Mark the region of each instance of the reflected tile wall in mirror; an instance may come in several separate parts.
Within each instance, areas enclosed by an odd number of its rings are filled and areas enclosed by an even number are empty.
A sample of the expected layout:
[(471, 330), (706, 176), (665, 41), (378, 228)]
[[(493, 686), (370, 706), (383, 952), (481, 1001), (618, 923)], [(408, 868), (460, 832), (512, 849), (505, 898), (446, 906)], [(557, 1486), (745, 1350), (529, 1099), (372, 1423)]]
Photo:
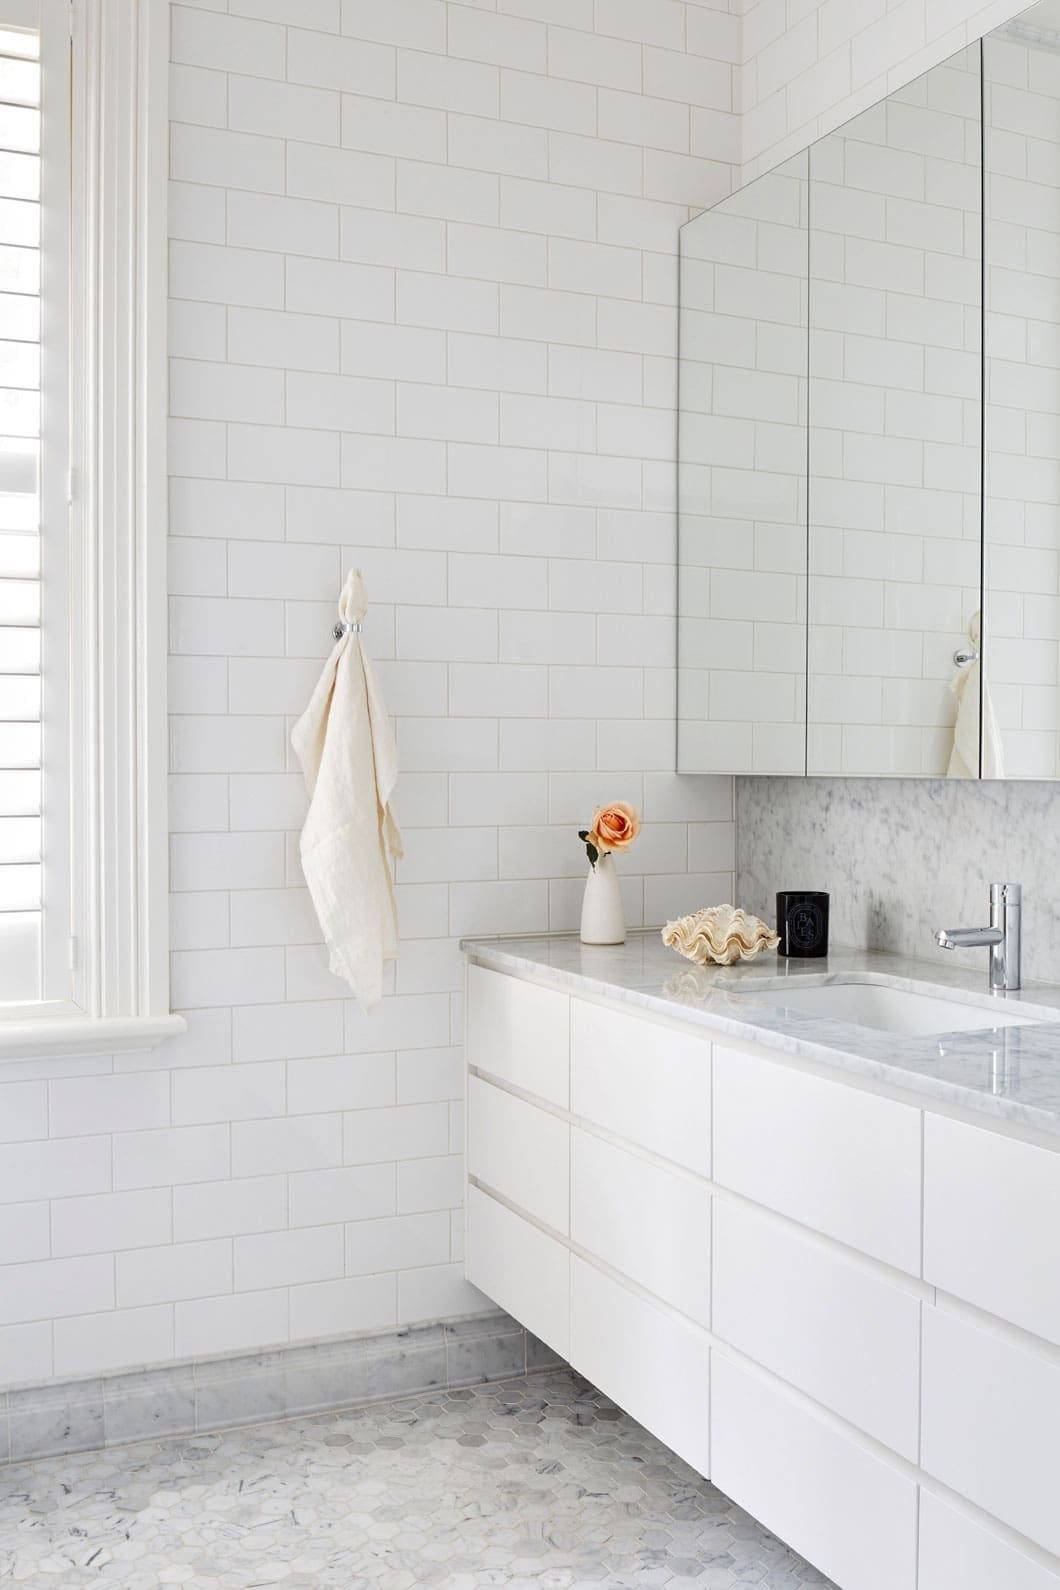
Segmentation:
[(961, 678), (954, 659), (980, 606), (981, 163), (979, 50), (976, 45), (944, 63), (818, 143), (810, 151), (809, 620), (808, 770), (812, 774), (945, 776), (951, 765), (960, 681), (966, 776), (979, 773), (978, 675)]

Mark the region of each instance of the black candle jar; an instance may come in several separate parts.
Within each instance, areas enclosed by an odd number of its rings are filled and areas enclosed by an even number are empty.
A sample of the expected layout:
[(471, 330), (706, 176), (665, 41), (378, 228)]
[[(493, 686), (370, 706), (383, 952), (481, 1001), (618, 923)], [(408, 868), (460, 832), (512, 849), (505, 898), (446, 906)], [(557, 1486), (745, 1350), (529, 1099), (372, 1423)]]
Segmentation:
[(806, 891), (784, 891), (776, 895), (777, 929), (780, 939), (777, 954), (789, 958), (814, 958), (828, 956), (829, 896), (826, 892)]

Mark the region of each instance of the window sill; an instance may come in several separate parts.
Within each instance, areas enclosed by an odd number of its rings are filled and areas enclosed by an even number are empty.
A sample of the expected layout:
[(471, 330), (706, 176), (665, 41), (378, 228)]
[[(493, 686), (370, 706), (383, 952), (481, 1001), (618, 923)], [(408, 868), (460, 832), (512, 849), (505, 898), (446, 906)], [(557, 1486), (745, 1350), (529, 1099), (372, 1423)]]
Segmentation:
[(80, 1015), (31, 1018), (0, 1019), (0, 1063), (24, 1059), (99, 1054), (112, 1054), (129, 1051), (151, 1051), (163, 1042), (184, 1032), (187, 1024), (181, 1015), (169, 1014), (160, 1016), (97, 1018)]

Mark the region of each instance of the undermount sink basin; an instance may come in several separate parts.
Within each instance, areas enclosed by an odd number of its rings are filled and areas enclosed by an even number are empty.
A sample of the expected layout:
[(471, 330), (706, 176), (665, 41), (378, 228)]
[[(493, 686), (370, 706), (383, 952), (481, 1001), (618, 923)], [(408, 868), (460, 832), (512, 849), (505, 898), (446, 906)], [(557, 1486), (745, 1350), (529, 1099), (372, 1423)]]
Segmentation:
[(1039, 1018), (1019, 1014), (1003, 1004), (996, 1009), (962, 1002), (938, 995), (855, 981), (811, 987), (740, 992), (740, 1000), (759, 1000), (764, 1004), (904, 1036), (923, 1036), (1033, 1024)]

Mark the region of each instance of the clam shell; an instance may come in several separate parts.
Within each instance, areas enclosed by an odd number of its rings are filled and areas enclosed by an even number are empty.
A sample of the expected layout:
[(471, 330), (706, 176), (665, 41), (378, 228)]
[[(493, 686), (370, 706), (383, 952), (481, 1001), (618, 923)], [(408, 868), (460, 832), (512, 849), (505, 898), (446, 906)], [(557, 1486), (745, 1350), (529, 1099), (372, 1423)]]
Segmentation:
[(780, 937), (762, 920), (726, 903), (692, 913), (667, 923), (661, 934), (663, 942), (697, 964), (710, 963), (730, 966), (739, 960), (752, 960), (763, 950), (776, 948)]

